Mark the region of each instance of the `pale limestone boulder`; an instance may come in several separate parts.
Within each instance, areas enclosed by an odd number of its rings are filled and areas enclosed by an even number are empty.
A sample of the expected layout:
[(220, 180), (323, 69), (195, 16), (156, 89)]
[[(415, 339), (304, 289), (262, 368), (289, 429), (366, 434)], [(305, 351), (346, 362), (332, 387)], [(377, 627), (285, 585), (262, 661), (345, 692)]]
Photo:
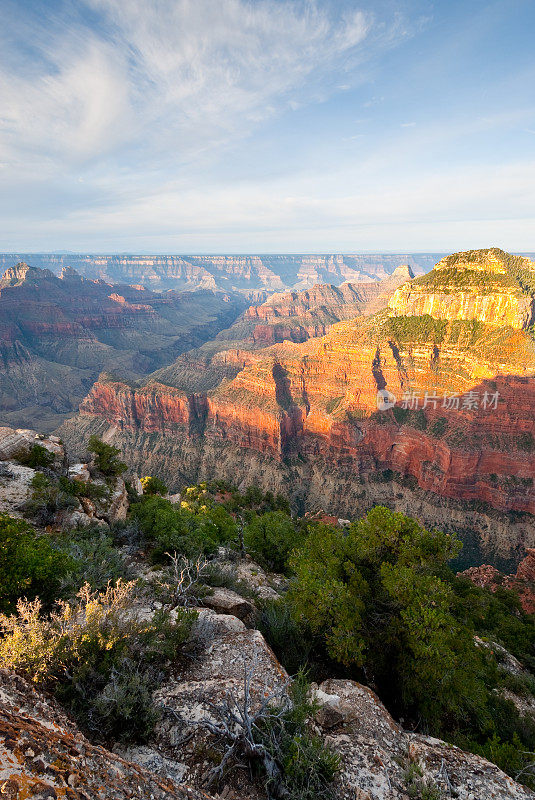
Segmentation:
[(117, 521), (122, 521), (126, 519), (128, 508), (128, 496), (124, 480), (118, 477), (112, 490), (109, 503), (103, 516), (110, 524)]
[(250, 618), (254, 615), (255, 609), (253, 604), (233, 591), (222, 587), (213, 588), (213, 593), (203, 599), (204, 605), (218, 613), (232, 615), (242, 620)]
[[(208, 608), (195, 608), (194, 610), (197, 614), (197, 620), (192, 631), (192, 639), (205, 642), (211, 642), (222, 636), (246, 631), (246, 627), (243, 621), (237, 617), (229, 614), (219, 614)], [(173, 618), (173, 611), (171, 614)]]
[(130, 746), (126, 747), (117, 744), (112, 751), (127, 761), (135, 763), (145, 770), (149, 771), (165, 779), (170, 779), (178, 783), (183, 782), (187, 768), (184, 763), (167, 758), (160, 753), (156, 749), (146, 745)]
[(265, 600), (275, 600), (280, 599), (281, 593), (286, 586), (287, 582), (282, 576), (273, 574), (269, 575), (260, 565), (255, 562), (248, 556), (241, 558), (236, 562), (230, 562), (225, 561), (225, 557), (223, 553), (220, 562), (222, 572), (243, 583), (259, 598)]
[(21, 432), (8, 427), (0, 427), (0, 461), (8, 460), (21, 451), (28, 452), (33, 442)]
[(133, 489), (138, 496), (142, 496), (144, 492), (142, 484), (140, 479), (138, 475), (134, 475), (131, 480), (131, 484)]
[(104, 521), (89, 515), (79, 507), (80, 508), (68, 509), (63, 509), (56, 514), (54, 520), (54, 526), (62, 530), (66, 530), (75, 529), (81, 527), (86, 527), (93, 524), (104, 526), (107, 526)]
[(87, 464), (81, 463), (77, 463), (72, 465), (68, 469), (68, 476), (71, 480), (75, 480), (83, 482), (88, 482), (92, 479)]
[[(218, 719), (212, 708), (232, 693), (239, 703), (244, 697), (244, 667), (252, 668), (251, 689), (252, 706), (257, 707), (263, 699), (277, 689), (283, 691), (288, 681), (288, 677), (259, 631), (247, 630), (240, 620), (230, 615), (217, 615), (206, 609), (201, 612), (192, 636), (193, 644), (197, 645), (194, 658), (177, 674), (170, 678), (154, 694), (154, 699), (162, 709), (162, 716), (150, 746), (166, 757), (184, 766), (184, 780), (198, 786), (210, 765), (199, 759), (199, 753), (216, 748), (221, 744), (200, 724), (203, 719)], [(243, 799), (252, 796), (244, 788)]]
[(64, 449), (58, 437), (41, 437), (36, 431), (28, 429), (15, 429), (8, 427), (0, 427), (0, 461), (9, 460), (21, 452), (28, 452), (34, 444), (39, 444), (53, 454), (58, 462), (63, 460), (65, 455)]
[(406, 732), (393, 719), (373, 691), (353, 681), (330, 679), (314, 689), (315, 698), (321, 705), (316, 717), (316, 722), (324, 734), (326, 743), (341, 757), (341, 768), (335, 786), (337, 800), (407, 800), (407, 770), (412, 763), (418, 766), (424, 786), (433, 787), (441, 791), (444, 797), (452, 796), (462, 800), (527, 800), (535, 797), (534, 793), (512, 780), (496, 766), (482, 758), (463, 751), (440, 740)]
[(4, 468), (0, 477), (0, 513), (4, 513), (14, 517), (21, 518), (24, 505), (30, 499), (31, 493), (31, 483), (37, 471), (10, 461)]
[(498, 767), (479, 756), (466, 752), (435, 738), (415, 735), (409, 735), (408, 755), (410, 760), (418, 764), (426, 777), (433, 781), (447, 798), (449, 792), (459, 800), (514, 800), (533, 800), (535, 793), (517, 783), (503, 772)]

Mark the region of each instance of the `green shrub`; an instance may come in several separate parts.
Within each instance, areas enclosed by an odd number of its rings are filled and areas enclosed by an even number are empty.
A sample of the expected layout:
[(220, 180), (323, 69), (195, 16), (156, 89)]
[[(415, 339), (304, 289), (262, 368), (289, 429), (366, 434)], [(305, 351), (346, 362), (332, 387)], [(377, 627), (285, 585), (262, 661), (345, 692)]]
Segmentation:
[(21, 465), (29, 467), (33, 469), (38, 469), (50, 467), (55, 462), (55, 455), (45, 447), (36, 443), (31, 448), (29, 451), (22, 451), (15, 455), (15, 458)]
[(162, 681), (162, 672), (151, 665), (143, 668), (129, 658), (124, 658), (112, 667), (108, 680), (95, 696), (84, 715), (86, 719), (85, 725), (87, 729), (100, 735), (106, 740), (143, 742), (147, 741), (160, 717), (160, 713), (154, 704), (152, 697), (154, 689)]
[(426, 430), (428, 423), (425, 413), (421, 408), (416, 411), (412, 411), (410, 415), (410, 424), (415, 428), (422, 431)]
[(307, 668), (313, 644), (311, 636), (304, 627), (299, 625), (292, 615), (291, 606), (283, 600), (270, 600), (263, 603), (258, 625), (259, 629), (281, 663), (290, 675), (296, 674), (300, 669)]
[(403, 777), (408, 797), (412, 800), (442, 800), (442, 793), (438, 787), (432, 782), (423, 779), (421, 768), (415, 763), (411, 763), (405, 771)]
[(60, 476), (58, 480), (58, 485), (62, 492), (73, 497), (84, 497), (95, 500), (100, 500), (108, 498), (110, 493), (109, 488), (105, 485), (88, 481), (87, 482), (68, 478), (65, 476)]
[(144, 495), (150, 495), (154, 494), (167, 495), (168, 493), (168, 489), (164, 482), (156, 477), (146, 476), (140, 480), (143, 488)]
[(87, 584), (80, 590), (74, 602), (60, 601), (57, 607), (48, 617), (41, 614), (41, 601), (18, 602), (16, 616), (0, 615), (0, 667), (24, 671), (30, 679), (52, 690), (84, 729), (103, 741), (113, 738), (122, 730), (125, 739), (146, 738), (156, 718), (149, 696), (164, 674), (161, 669), (186, 640), (195, 619), (194, 614), (179, 609), (175, 623), (163, 612), (157, 612), (150, 621), (138, 619), (135, 610), (135, 584), (118, 581), (117, 587), (109, 587), (103, 593), (93, 593)]
[(38, 533), (24, 521), (0, 514), (0, 611), (8, 612), (14, 610), (16, 602), (20, 597), (34, 598), (39, 594), (45, 603), (49, 603), (55, 598), (63, 580), (75, 562), (65, 553), (61, 553), (54, 549), (48, 536)]
[(436, 730), (446, 723), (463, 719), (467, 713), (484, 714), (483, 687), (479, 676), (480, 656), (473, 644), (471, 633), (455, 619), (452, 589), (444, 577), (447, 562), (458, 553), (460, 545), (455, 537), (424, 530), (416, 521), (384, 508), (376, 507), (362, 520), (352, 524), (348, 532), (325, 526), (317, 528), (289, 561), (298, 578), (288, 591), (297, 619), (323, 637), (330, 656), (347, 667), (364, 667), (368, 678), (378, 686), (383, 699), (405, 713), (415, 706), (423, 719)]
[(156, 495), (143, 498), (131, 507), (133, 518), (139, 522), (145, 542), (150, 550), (152, 559), (157, 562), (167, 561), (167, 553), (178, 553), (193, 559), (200, 554), (214, 553), (219, 545), (237, 542), (237, 527), (235, 522), (223, 507), (203, 505), (196, 510), (181, 506), (179, 507)]
[(127, 465), (119, 460), (120, 450), (102, 441), (95, 436), (91, 436), (88, 443), (88, 450), (93, 453), (96, 466), (99, 471), (104, 475), (108, 477), (114, 477), (119, 475), (126, 471)]
[(234, 572), (227, 569), (222, 569), (217, 563), (211, 562), (206, 565), (206, 569), (203, 575), (203, 582), (209, 587), (215, 588), (220, 587), (230, 589), (245, 598), (255, 598), (256, 594), (249, 584), (235, 576)]
[(287, 498), (280, 494), (275, 495), (269, 491), (264, 493), (256, 486), (251, 486), (246, 489), (245, 493), (241, 494), (236, 488), (224, 482), (211, 481), (207, 486), (209, 491), (214, 492), (219, 491), (231, 493), (231, 497), (223, 502), (223, 506), (230, 511), (242, 514), (244, 518), (248, 519), (252, 518), (253, 513), (265, 513), (271, 511), (283, 511), (290, 516), (291, 512), (290, 505)]
[[(300, 672), (289, 688), (290, 706), (282, 715), (274, 715), (259, 725), (259, 737), (277, 763), (281, 765), (283, 782), (288, 800), (316, 800), (320, 797), (328, 799), (335, 797), (330, 786), (340, 767), (339, 757), (326, 746), (322, 739), (310, 732), (307, 724), (319, 707), (309, 699), (310, 687), (303, 672)], [(268, 775), (266, 788), (270, 791), (271, 781)]]
[(530, 432), (524, 432), (519, 434), (518, 441), (518, 449), (528, 452), (533, 452), (535, 449), (535, 440), (533, 436)]
[[(535, 751), (535, 723), (529, 717), (521, 716), (512, 702), (502, 695), (504, 688), (525, 694), (535, 691), (533, 675), (521, 679), (505, 675), (499, 664), (504, 647), (528, 669), (535, 669), (535, 617), (523, 613), (517, 596), (499, 586), (493, 594), (454, 574), (447, 564), (460, 550), (456, 537), (424, 530), (416, 521), (378, 506), (344, 532), (324, 525), (313, 528), (302, 546), (289, 558), (296, 575), (286, 598), (300, 627), (321, 639), (328, 655), (343, 666), (343, 675), (370, 682), (393, 713), (418, 722), (427, 731), (494, 760), (513, 776), (523, 768), (522, 780), (530, 785), (535, 778), (526, 768), (526, 753)], [(475, 645), (475, 633), (488, 642), (488, 646)]]
[(291, 518), (282, 511), (273, 511), (253, 518), (244, 529), (244, 541), (246, 550), (264, 567), (272, 571), (283, 572), (287, 571), (287, 563), (290, 552), (299, 544), (301, 538)]
[(120, 552), (113, 544), (113, 539), (108, 532), (97, 526), (89, 526), (78, 530), (58, 534), (53, 540), (53, 546), (60, 552), (69, 557), (71, 568), (63, 578), (62, 585), (63, 593), (68, 595), (75, 594), (83, 583), (87, 583), (93, 591), (104, 591), (109, 584), (115, 584), (119, 578), (124, 579), (129, 578), (129, 571)]
[(24, 507), (26, 511), (34, 517), (37, 524), (44, 526), (53, 522), (57, 513), (62, 510), (77, 507), (77, 500), (73, 496), (65, 492), (57, 481), (53, 481), (41, 472), (37, 472), (32, 479), (30, 498), (26, 503)]

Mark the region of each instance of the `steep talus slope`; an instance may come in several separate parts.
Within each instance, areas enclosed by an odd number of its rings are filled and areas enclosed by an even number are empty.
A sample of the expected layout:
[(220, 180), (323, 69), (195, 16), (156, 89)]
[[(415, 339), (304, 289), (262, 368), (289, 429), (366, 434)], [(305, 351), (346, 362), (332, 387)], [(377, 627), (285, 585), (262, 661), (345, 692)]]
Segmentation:
[[(344, 515), (380, 501), (423, 518), (426, 522), (463, 531), (470, 547), (505, 559), (513, 557), (525, 546), (535, 546), (535, 455), (535, 341), (527, 329), (530, 318), (521, 311), (534, 301), (526, 286), (533, 268), (528, 262), (510, 264), (507, 255), (493, 249), (458, 255), (454, 264), (442, 262), (428, 278), (417, 279), (396, 289), (388, 309), (368, 318), (339, 322), (324, 336), (298, 344), (286, 341), (246, 355), (236, 372), (207, 389), (196, 392), (192, 373), (189, 385), (173, 389), (153, 383), (137, 391), (119, 384), (97, 384), (83, 403), (77, 423), (78, 431), (108, 430), (133, 464), (148, 463), (175, 481), (209, 475), (257, 482), (268, 488), (289, 491), (298, 507), (325, 507)], [(394, 394), (396, 407), (377, 412), (378, 389)], [(473, 280), (472, 272), (484, 277), (471, 306), (466, 285)], [(451, 298), (437, 313), (435, 285)], [(477, 302), (483, 296), (493, 298), (495, 316)], [(69, 427), (62, 434), (74, 444), (78, 435)], [(414, 292), (419, 298), (415, 306), (410, 299)]]
[(31, 424), (50, 429), (60, 423), (62, 414), (72, 413), (101, 370), (113, 370), (130, 379), (138, 377), (174, 360), (178, 354), (201, 343), (229, 325), (244, 308), (246, 302), (238, 295), (208, 291), (157, 294), (139, 286), (111, 285), (101, 281), (86, 280), (73, 270), (64, 269), (60, 278), (48, 271), (19, 264), (8, 270), (0, 280), (0, 412), (4, 421), (17, 425)]

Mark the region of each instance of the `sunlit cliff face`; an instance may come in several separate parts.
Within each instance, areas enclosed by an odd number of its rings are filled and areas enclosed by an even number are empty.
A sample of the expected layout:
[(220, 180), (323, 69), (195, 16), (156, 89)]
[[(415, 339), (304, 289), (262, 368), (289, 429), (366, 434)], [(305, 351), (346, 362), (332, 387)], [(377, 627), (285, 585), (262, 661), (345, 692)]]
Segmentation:
[[(164, 442), (163, 469), (185, 468), (197, 476), (211, 459), (231, 480), (262, 458), (259, 479), (278, 488), (309, 490), (305, 473), (314, 473), (317, 483), (310, 491), (315, 503), (343, 510), (354, 504), (358, 492), (370, 494), (368, 481), (385, 471), (436, 497), (486, 504), (499, 510), (535, 513), (535, 340), (520, 324), (502, 324), (490, 311), (508, 308), (515, 321), (522, 303), (534, 301), (521, 285), (511, 286), (511, 274), (502, 268), (505, 255), (490, 259), (490, 268), (467, 269), (475, 257), (465, 255), (459, 266), (441, 263), (428, 277), (407, 283), (396, 291), (389, 307), (369, 317), (339, 322), (325, 336), (298, 343), (285, 341), (238, 358), (242, 350), (217, 352), (210, 369), (228, 360), (236, 370), (207, 391), (196, 392), (189, 374), (188, 392), (159, 383), (135, 391), (121, 384), (96, 384), (80, 408), (85, 426), (107, 423), (135, 434), (156, 434), (156, 452)], [(411, 314), (402, 314), (402, 303), (414, 293), (439, 317), (410, 306)], [(477, 285), (477, 293), (465, 292), (468, 271), (485, 280)], [(393, 398), (392, 407), (378, 411), (378, 390)], [(463, 296), (495, 301), (495, 305), (464, 304)], [(181, 384), (179, 361), (172, 375), (176, 387)], [(476, 259), (485, 260), (487, 251), (478, 251)], [(458, 318), (459, 309), (468, 316)]]

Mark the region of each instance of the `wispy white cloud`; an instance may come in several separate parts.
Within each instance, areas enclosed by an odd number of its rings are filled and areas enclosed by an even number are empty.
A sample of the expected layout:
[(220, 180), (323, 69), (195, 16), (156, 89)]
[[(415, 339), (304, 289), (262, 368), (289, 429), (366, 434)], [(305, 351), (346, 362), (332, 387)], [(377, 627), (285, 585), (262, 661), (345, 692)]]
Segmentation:
[(128, 126), (132, 116), (129, 102), (125, 68), (116, 57), (111, 46), (92, 36), (84, 41), (81, 51), (70, 47), (65, 59), (61, 50), (55, 54), (54, 67), (37, 78), (11, 74), (4, 69), (0, 74), (0, 157), (6, 161), (14, 161), (16, 166), (37, 156), (44, 167), (49, 160), (84, 159), (107, 151), (122, 139), (124, 126)]
[[(362, 58), (359, 48), (371, 31), (372, 18), (357, 9), (337, 19), (312, 2), (291, 0), (224, 0), (88, 0), (88, 5), (103, 18), (100, 28), (86, 29), (79, 21), (61, 28), (56, 22), (44, 27), (32, 45), (41, 52), (43, 71), (37, 76), (30, 71), (21, 74), (9, 68), (9, 61), (0, 71), (0, 159), (17, 163), (34, 155), (46, 161), (82, 161), (101, 157), (120, 147), (138, 149), (149, 162), (160, 163), (162, 159), (176, 163), (237, 136), (244, 135), (283, 108), (297, 109), (325, 84), (323, 91), (336, 92), (334, 76), (349, 58)], [(327, 87), (332, 72), (334, 85)]]
[[(513, 250), (533, 248), (529, 233), (535, 223), (533, 188), (535, 184), (535, 163), (519, 162), (498, 168), (492, 173), (480, 166), (467, 169), (445, 168), (415, 178), (410, 186), (402, 176), (374, 186), (371, 180), (362, 185), (357, 193), (330, 193), (314, 179), (296, 181), (291, 178), (263, 183), (261, 193), (255, 183), (244, 183), (216, 188), (207, 193), (204, 187), (161, 186), (142, 197), (131, 196), (101, 208), (72, 210), (61, 221), (39, 226), (36, 234), (55, 237), (58, 242), (71, 230), (85, 228), (104, 250), (110, 241), (120, 241), (119, 249), (135, 249), (141, 237), (142, 248), (172, 251), (236, 249), (236, 240), (242, 243), (241, 250), (255, 251), (255, 240), (279, 250), (313, 250), (376, 249), (385, 236), (394, 233), (397, 246), (411, 250), (443, 248), (450, 249), (449, 239), (456, 236), (459, 248), (493, 243)], [(339, 174), (338, 185), (343, 185)]]
[[(527, 76), (508, 75), (508, 84), (475, 107), (472, 101), (457, 105), (458, 89), (431, 113), (428, 107), (438, 92), (429, 71), (436, 68), (435, 47), (425, 60), (418, 50), (402, 77), (409, 94), (399, 97), (400, 77), (377, 66), (386, 51), (431, 23), (413, 14), (410, 21), (390, 9), (429, 6), (416, 0), (363, 0), (374, 13), (357, 9), (353, 0), (85, 0), (43, 0), (44, 16), (25, 29), (15, 0), (3, 0), (16, 10), (7, 20), (20, 27), (9, 40), (0, 29), (0, 165), (1, 249), (42, 248), (192, 250), (337, 250), (396, 246), (416, 249), (439, 246), (471, 246), (470, 231), (479, 242), (495, 231), (499, 245), (527, 249), (535, 203), (535, 169), (528, 146), (535, 118), (527, 90), (509, 99), (516, 84), (532, 86)], [(456, 56), (469, 52), (474, 33), (463, 27), (464, 44)], [(516, 136), (524, 138), (524, 151), (515, 147)], [(447, 40), (440, 62), (450, 58)], [(17, 37), (25, 46), (14, 48)]]

